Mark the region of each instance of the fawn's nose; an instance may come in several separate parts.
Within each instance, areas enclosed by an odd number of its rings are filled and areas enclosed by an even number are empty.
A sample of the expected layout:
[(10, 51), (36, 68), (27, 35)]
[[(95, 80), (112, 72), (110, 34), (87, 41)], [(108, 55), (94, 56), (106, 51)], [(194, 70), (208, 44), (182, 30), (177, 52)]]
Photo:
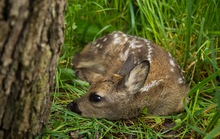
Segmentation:
[(71, 110), (71, 111), (76, 113), (80, 115), (81, 115), (82, 112), (80, 111), (77, 103), (73, 101), (74, 102), (72, 102), (67, 105), (67, 109)]

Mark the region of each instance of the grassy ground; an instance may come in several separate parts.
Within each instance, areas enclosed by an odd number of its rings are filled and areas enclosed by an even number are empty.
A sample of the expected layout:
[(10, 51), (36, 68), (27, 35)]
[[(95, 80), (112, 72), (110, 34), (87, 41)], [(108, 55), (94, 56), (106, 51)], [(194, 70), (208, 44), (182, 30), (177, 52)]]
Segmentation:
[[(66, 32), (65, 43), (60, 58), (59, 64), (56, 75), (56, 90), (52, 93), (53, 100), (49, 122), (44, 133), (43, 138), (89, 138), (93, 139), (98, 138), (199, 138), (220, 138), (220, 68), (220, 11), (220, 0), (202, 0), (198, 1), (194, 0), (161, 0), (160, 2), (155, 0), (100, 0), (69, 0), (66, 13)], [(71, 67), (71, 60), (74, 54), (78, 53), (83, 47), (87, 43), (105, 34), (115, 30), (120, 30), (126, 33), (144, 37), (162, 46), (174, 56), (180, 64), (191, 87), (189, 94), (191, 100), (188, 106), (185, 106), (186, 111), (180, 114), (160, 117), (147, 115), (144, 111), (139, 117), (127, 120), (111, 121), (103, 119), (91, 119), (83, 118), (67, 110), (66, 105), (73, 100), (83, 95), (87, 91), (89, 84), (83, 81), (77, 80)]]

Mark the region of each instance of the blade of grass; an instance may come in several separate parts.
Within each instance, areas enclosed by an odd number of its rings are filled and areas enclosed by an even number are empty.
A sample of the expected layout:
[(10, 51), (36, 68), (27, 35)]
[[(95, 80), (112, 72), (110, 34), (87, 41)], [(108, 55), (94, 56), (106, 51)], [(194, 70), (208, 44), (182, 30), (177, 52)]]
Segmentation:
[[(217, 111), (211, 121), (206, 128), (206, 132), (210, 132), (213, 128), (217, 122), (220, 117), (220, 109), (217, 109)], [(219, 129), (219, 131), (220, 131), (220, 130)]]
[[(192, 93), (196, 92), (206, 84), (217, 77), (220, 73), (220, 70), (214, 73), (210, 76), (205, 79), (201, 82), (195, 86), (189, 91), (188, 95), (189, 97)], [(184, 107), (187, 112), (187, 114), (188, 114), (186, 118), (187, 120), (189, 116), (189, 120), (191, 124), (192, 123), (193, 126), (192, 126), (189, 124), (191, 128), (198, 132), (200, 132), (204, 134), (202, 135), (206, 134), (200, 130), (196, 122), (193, 114), (192, 113), (192, 112), (188, 107), (186, 103), (184, 103)]]
[(201, 82), (200, 82), (196, 85), (189, 91), (188, 96), (193, 95), (191, 94), (197, 91), (197, 90), (201, 88), (206, 84), (217, 77), (218, 76), (220, 75), (220, 70), (217, 71), (208, 77), (206, 78)]
[[(204, 137), (204, 139), (212, 139), (220, 135), (220, 131), (219, 133), (220, 129), (220, 123), (217, 127), (216, 125), (216, 128), (215, 128)], [(219, 114), (220, 114), (220, 113), (219, 112)]]
[(189, 54), (190, 41), (191, 35), (191, 19), (192, 13), (191, 8), (192, 10), (192, 4), (191, 0), (187, 0), (187, 13), (188, 11), (187, 16), (187, 27), (186, 25), (187, 31), (186, 42), (185, 53), (183, 63), (183, 69), (187, 68), (186, 67), (187, 62)]
[(129, 3), (130, 16), (131, 22), (131, 31), (132, 35), (134, 35), (135, 23), (135, 18), (134, 11), (133, 7), (132, 0), (130, 0)]
[[(198, 40), (196, 44), (196, 50), (199, 50), (200, 45), (201, 47), (202, 39), (203, 30), (204, 28), (205, 18), (202, 18), (202, 21), (199, 33)], [(201, 68), (202, 62), (200, 62), (201, 60), (201, 51), (198, 51), (197, 54), (197, 61), (199, 62), (196, 63), (197, 67), (196, 68), (196, 72), (199, 73), (201, 72)], [(200, 81), (202, 79), (200, 77), (202, 76), (197, 76), (197, 81)]]

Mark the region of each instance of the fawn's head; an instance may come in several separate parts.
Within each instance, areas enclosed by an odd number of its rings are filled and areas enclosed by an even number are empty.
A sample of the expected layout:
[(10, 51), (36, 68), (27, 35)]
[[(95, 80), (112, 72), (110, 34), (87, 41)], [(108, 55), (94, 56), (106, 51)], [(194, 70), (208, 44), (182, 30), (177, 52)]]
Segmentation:
[(85, 117), (90, 117), (105, 118), (113, 120), (132, 117), (138, 115), (139, 111), (138, 106), (134, 106), (136, 99), (136, 95), (143, 86), (146, 80), (150, 67), (149, 61), (145, 60), (138, 64), (134, 66), (133, 56), (129, 56), (128, 58), (118, 71), (118, 73), (107, 77), (103, 77), (97, 80), (96, 82), (92, 83), (87, 94), (69, 104), (68, 103), (68, 108), (72, 111), (77, 113)]

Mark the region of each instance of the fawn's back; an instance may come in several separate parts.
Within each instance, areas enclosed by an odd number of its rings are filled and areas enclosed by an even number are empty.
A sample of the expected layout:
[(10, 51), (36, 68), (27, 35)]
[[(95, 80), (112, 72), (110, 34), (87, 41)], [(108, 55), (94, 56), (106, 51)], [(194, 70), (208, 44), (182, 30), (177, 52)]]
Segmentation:
[(88, 93), (68, 105), (69, 109), (86, 117), (92, 117), (114, 119), (127, 118), (137, 116), (144, 107), (147, 107), (149, 113), (156, 115), (166, 115), (184, 110), (183, 101), (188, 91), (187, 85), (179, 66), (173, 57), (161, 47), (145, 39), (135, 36), (130, 36), (118, 31), (115, 31), (87, 45), (80, 54), (74, 57), (73, 64), (78, 77), (91, 83)]

